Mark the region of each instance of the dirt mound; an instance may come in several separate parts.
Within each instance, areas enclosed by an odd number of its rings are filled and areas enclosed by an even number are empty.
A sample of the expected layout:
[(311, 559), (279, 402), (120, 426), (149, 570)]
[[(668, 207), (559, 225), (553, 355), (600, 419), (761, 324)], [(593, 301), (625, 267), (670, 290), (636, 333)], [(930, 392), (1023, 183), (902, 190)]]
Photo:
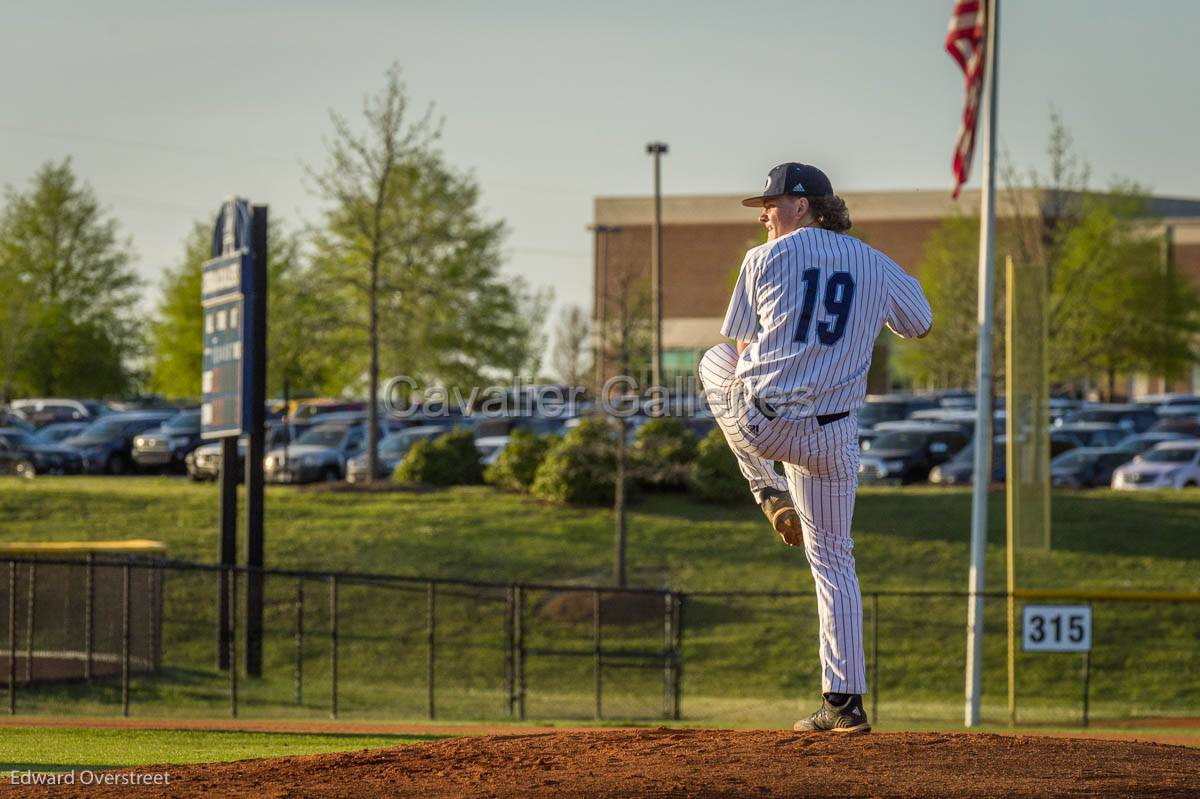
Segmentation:
[(1200, 750), (1154, 744), (1083, 739), (982, 734), (902, 733), (861, 735), (803, 734), (769, 731), (647, 729), (466, 737), (379, 750), (189, 766), (145, 767), (113, 774), (170, 772), (170, 788), (130, 785), (16, 788), (13, 795), (87, 796), (338, 796), (651, 797), (888, 796), (914, 797), (1195, 796), (1200, 792)]
[[(613, 593), (600, 592), (601, 623), (608, 625), (633, 625), (652, 621), (661, 623), (665, 614), (663, 595), (652, 593), (624, 592)], [(589, 623), (593, 621), (595, 599), (591, 590), (585, 591), (567, 591), (557, 592), (549, 596), (539, 610), (540, 616), (550, 621), (569, 624)]]

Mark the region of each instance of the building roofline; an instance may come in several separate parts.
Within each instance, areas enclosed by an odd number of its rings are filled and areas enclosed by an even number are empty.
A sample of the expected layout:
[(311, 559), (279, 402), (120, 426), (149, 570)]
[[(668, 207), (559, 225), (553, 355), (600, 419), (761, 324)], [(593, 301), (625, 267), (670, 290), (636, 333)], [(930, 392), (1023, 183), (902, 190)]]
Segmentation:
[[(840, 195), (846, 202), (853, 221), (939, 220), (955, 216), (972, 216), (980, 205), (980, 189), (965, 189), (958, 200), (954, 200), (945, 188), (906, 190), (847, 192)], [(756, 224), (756, 212), (739, 204), (743, 195), (723, 194), (719, 195), (663, 195), (662, 212), (664, 224)], [(596, 224), (617, 225), (649, 224), (653, 217), (653, 197), (642, 196), (599, 196), (594, 198), (594, 219)], [(1200, 217), (1200, 200), (1176, 197), (1150, 196), (1152, 215), (1167, 217), (1182, 222)], [(1038, 188), (1020, 188), (1020, 204), (1025, 207), (1040, 206), (1045, 190)], [(997, 218), (1011, 218), (1015, 216), (1012, 202), (998, 195)]]

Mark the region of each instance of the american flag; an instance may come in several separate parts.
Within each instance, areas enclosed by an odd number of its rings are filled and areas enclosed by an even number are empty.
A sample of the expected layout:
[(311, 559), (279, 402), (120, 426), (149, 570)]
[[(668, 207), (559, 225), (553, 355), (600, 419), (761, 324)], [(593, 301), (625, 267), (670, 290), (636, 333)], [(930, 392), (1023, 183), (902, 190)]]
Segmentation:
[(962, 121), (958, 134), (953, 161), (953, 169), (956, 182), (953, 195), (956, 199), (969, 174), (984, 79), (985, 39), (987, 0), (956, 0), (950, 20), (945, 45), (947, 50), (963, 70), (966, 80), (966, 95)]

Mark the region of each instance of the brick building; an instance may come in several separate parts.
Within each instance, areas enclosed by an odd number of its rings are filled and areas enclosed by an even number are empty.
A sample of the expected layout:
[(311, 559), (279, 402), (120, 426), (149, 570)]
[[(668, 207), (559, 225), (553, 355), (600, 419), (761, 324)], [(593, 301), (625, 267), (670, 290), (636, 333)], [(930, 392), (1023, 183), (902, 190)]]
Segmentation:
[[(744, 253), (749, 247), (765, 241), (765, 232), (757, 220), (758, 210), (740, 205), (741, 195), (701, 195), (693, 196), (665, 196), (662, 201), (663, 301), (663, 378), (669, 385), (676, 374), (691, 375), (703, 350), (723, 340), (718, 330)], [(858, 192), (844, 194), (854, 225), (853, 232), (881, 250), (916, 275), (924, 245), (930, 234), (948, 217), (973, 213), (980, 205), (979, 190), (966, 190), (957, 202), (944, 190), (922, 191)], [(594, 202), (594, 225), (621, 227), (620, 233), (598, 234), (593, 245), (593, 319), (600, 319), (601, 300), (622, 274), (649, 275), (653, 197), (597, 197)], [(1174, 269), (1200, 287), (1200, 201), (1157, 197), (1151, 200), (1150, 215), (1160, 222), (1154, 230), (1164, 241), (1164, 268)], [(1190, 380), (1166, 387), (1162, 380), (1147, 376), (1134, 377), (1128, 387), (1137, 394), (1166, 390), (1200, 391), (1200, 365), (1196, 366)], [(878, 348), (869, 383), (872, 392), (886, 391), (890, 384), (886, 347)], [(1027, 208), (1040, 207), (1043, 193), (1031, 190), (1019, 205)], [(997, 198), (998, 225), (1003, 225), (1010, 204)]]

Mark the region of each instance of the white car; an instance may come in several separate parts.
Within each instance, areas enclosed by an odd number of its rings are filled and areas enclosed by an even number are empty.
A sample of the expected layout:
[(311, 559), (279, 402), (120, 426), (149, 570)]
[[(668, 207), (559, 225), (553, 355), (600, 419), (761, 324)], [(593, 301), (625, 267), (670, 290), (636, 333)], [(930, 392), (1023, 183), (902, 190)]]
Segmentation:
[(476, 439), (475, 444), (480, 453), (480, 460), (482, 465), (486, 467), (494, 464), (509, 443), (510, 436), (487, 436)]
[(1177, 489), (1200, 486), (1200, 440), (1193, 440), (1165, 442), (1136, 457), (1133, 461), (1118, 468), (1114, 473), (1111, 485), (1112, 489), (1125, 490), (1158, 489), (1171, 488)]

